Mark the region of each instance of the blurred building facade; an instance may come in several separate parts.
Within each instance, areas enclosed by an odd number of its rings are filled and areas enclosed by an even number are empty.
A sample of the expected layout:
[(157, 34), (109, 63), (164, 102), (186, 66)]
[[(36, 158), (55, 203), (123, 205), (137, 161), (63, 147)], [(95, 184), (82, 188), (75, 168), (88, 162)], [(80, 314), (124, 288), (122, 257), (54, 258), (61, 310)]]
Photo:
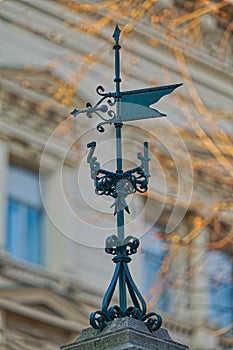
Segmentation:
[[(151, 164), (150, 189), (147, 196), (133, 196), (130, 205), (132, 213), (127, 219), (126, 233), (136, 232), (141, 239), (140, 251), (131, 264), (134, 276), (148, 303), (148, 307), (162, 313), (164, 322), (174, 339), (188, 345), (193, 349), (229, 349), (233, 347), (232, 326), (233, 322), (232, 207), (232, 96), (232, 38), (227, 30), (232, 22), (233, 6), (227, 2), (221, 9), (216, 1), (205, 7), (191, 0), (188, 7), (178, 1), (138, 2), (136, 7), (126, 2), (113, 6), (108, 2), (49, 1), (5, 0), (0, 5), (1, 20), (0, 37), (1, 48), (0, 63), (1, 76), (0, 91), (0, 235), (0, 312), (1, 326), (0, 349), (50, 349), (72, 340), (88, 325), (89, 312), (99, 309), (114, 266), (103, 250), (105, 238), (116, 231), (110, 202), (96, 197), (86, 161), (86, 143), (96, 139), (98, 156), (102, 163), (114, 168), (114, 135), (110, 127), (101, 135), (94, 129), (98, 121), (83, 116), (75, 119), (69, 115), (74, 107), (84, 107), (87, 101), (95, 102), (97, 98), (95, 87), (101, 84), (110, 92), (113, 88), (113, 58), (111, 36), (117, 18), (122, 28), (122, 66), (123, 86), (125, 90), (180, 82), (184, 81), (184, 87), (159, 103), (159, 108), (168, 114), (168, 120), (152, 120), (124, 126), (125, 165), (137, 163), (136, 154), (145, 139), (150, 142)], [(201, 8), (204, 12), (198, 17)]]

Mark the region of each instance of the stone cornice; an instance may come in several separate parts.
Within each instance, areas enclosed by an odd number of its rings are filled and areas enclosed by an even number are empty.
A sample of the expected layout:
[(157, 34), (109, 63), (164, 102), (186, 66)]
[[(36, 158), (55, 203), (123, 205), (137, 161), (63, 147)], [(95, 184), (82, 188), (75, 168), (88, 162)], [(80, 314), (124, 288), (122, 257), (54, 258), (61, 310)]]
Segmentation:
[[(51, 272), (43, 267), (35, 266), (22, 263), (16, 261), (7, 256), (6, 253), (1, 253), (0, 258), (0, 272), (3, 277), (19, 285), (23, 284), (29, 286), (41, 288), (47, 288), (50, 290), (58, 292), (62, 295), (64, 294), (67, 298), (72, 295), (74, 296), (84, 293), (88, 295), (92, 295), (94, 291), (91, 290), (89, 291), (80, 286), (77, 280), (71, 278), (71, 276), (67, 276), (63, 274)], [(98, 298), (98, 295), (95, 296)]]
[(76, 322), (68, 320), (62, 319), (59, 317), (54, 316), (46, 314), (37, 310), (21, 305), (13, 301), (8, 300), (0, 298), (0, 306), (3, 310), (24, 316), (32, 319), (64, 329), (75, 332), (79, 332), (78, 333), (82, 330), (83, 326), (82, 326)]

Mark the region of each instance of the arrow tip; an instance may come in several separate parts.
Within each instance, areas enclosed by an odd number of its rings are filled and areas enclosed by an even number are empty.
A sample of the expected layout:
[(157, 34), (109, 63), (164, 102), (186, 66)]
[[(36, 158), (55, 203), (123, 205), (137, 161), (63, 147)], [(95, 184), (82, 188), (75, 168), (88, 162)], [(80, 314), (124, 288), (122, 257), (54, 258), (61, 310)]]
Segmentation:
[(112, 37), (115, 39), (116, 44), (118, 44), (119, 39), (121, 31), (118, 25), (116, 25), (114, 32)]
[(74, 116), (75, 117), (79, 114), (79, 110), (75, 109), (70, 113), (70, 114)]

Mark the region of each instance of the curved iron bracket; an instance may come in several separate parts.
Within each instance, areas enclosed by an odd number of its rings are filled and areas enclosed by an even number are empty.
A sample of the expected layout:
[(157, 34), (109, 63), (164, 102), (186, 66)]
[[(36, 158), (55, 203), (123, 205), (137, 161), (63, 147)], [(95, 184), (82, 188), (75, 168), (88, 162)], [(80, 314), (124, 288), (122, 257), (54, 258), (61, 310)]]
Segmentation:
[[(116, 256), (112, 259), (116, 264), (115, 270), (112, 279), (106, 292), (102, 304), (102, 309), (91, 313), (90, 318), (90, 323), (93, 328), (102, 330), (107, 324), (107, 322), (111, 321), (117, 318), (122, 318), (126, 316), (134, 318), (143, 321), (151, 332), (158, 330), (162, 324), (162, 319), (160, 315), (154, 312), (147, 313), (146, 303), (132, 278), (128, 265), (131, 260), (130, 255), (136, 254), (139, 244), (139, 240), (132, 236), (126, 237), (122, 246), (116, 234), (106, 238), (106, 245), (105, 252)], [(124, 275), (127, 289), (134, 306), (130, 306), (123, 310), (119, 305), (109, 306), (116, 288), (117, 283), (122, 275)]]

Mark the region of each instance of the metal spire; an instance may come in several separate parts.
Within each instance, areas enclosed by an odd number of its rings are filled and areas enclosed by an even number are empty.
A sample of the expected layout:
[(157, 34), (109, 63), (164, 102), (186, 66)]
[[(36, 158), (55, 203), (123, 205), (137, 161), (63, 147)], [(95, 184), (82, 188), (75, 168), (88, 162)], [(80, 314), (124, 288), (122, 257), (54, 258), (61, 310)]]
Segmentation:
[[(116, 172), (111, 172), (101, 168), (100, 164), (94, 154), (96, 146), (96, 142), (90, 142), (87, 146), (90, 150), (87, 158), (91, 171), (91, 177), (94, 181), (95, 191), (98, 195), (102, 195), (111, 196), (114, 200), (112, 207), (114, 207), (114, 213), (117, 217), (117, 235), (113, 235), (107, 238), (105, 252), (114, 256), (113, 261), (116, 265), (113, 276), (102, 302), (102, 309), (90, 314), (90, 322), (91, 326), (97, 329), (103, 329), (109, 321), (126, 316), (132, 317), (146, 322), (148, 328), (152, 331), (159, 329), (162, 323), (162, 317), (154, 312), (147, 313), (146, 303), (134, 282), (128, 267), (131, 260), (130, 256), (136, 253), (139, 246), (139, 241), (136, 237), (130, 236), (125, 238), (124, 229), (124, 210), (129, 213), (129, 208), (126, 202), (126, 197), (130, 194), (137, 192), (146, 192), (148, 187), (149, 173), (148, 142), (144, 142), (144, 154), (138, 153), (138, 158), (141, 162), (139, 166), (133, 169), (123, 171), (122, 166), (122, 146), (121, 131), (124, 121), (131, 121), (142, 119), (161, 117), (166, 116), (150, 106), (160, 100), (164, 96), (183, 84), (178, 84), (137, 90), (125, 91), (121, 92), (120, 87), (121, 82), (120, 71), (120, 49), (119, 40), (121, 31), (117, 24), (113, 36), (115, 42), (113, 49), (115, 52), (115, 92), (106, 93), (102, 86), (98, 86), (96, 91), (102, 97), (93, 107), (89, 101), (86, 105), (87, 109), (79, 110), (75, 109), (71, 114), (75, 116), (81, 113), (86, 113), (90, 119), (94, 114), (101, 118), (102, 122), (97, 125), (98, 131), (104, 132), (103, 124), (114, 124), (116, 135)], [(117, 284), (119, 285), (119, 305), (110, 306), (111, 301)], [(127, 291), (133, 303), (133, 306), (127, 306)], [(106, 100), (106, 104), (102, 103)]]

